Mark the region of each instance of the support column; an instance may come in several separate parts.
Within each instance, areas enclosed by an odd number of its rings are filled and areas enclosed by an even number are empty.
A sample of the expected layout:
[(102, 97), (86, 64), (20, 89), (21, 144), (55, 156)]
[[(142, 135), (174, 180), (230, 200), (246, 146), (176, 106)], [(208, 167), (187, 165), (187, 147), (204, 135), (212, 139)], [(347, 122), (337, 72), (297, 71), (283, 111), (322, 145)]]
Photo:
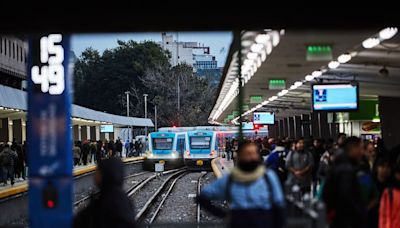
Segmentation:
[(1, 119), (0, 120), (0, 142), (4, 142), (5, 143), (7, 142), (9, 137), (8, 134), (9, 136), (8, 125), (8, 118), (3, 118)]
[(14, 141), (14, 138), (17, 142), (21, 143), (22, 141), (22, 124), (21, 119), (13, 119), (15, 120), (10, 120), (10, 123), (12, 123), (13, 139)]
[(284, 136), (284, 126), (283, 119), (279, 120), (279, 138), (281, 138), (281, 140)]
[(320, 132), (319, 117), (318, 113), (314, 112), (315, 113), (311, 113), (311, 133), (314, 139), (315, 138), (319, 138), (320, 136)]
[(27, 133), (26, 128), (27, 124), (26, 120), (23, 119), (21, 120), (22, 124), (22, 142), (25, 142), (27, 138), (26, 131)]
[(85, 126), (80, 126), (81, 141), (87, 140), (88, 138), (87, 126), (83, 125)]
[(303, 137), (302, 131), (301, 116), (295, 116), (294, 119), (295, 134), (295, 138), (298, 138)]
[(378, 97), (379, 110), (379, 114), (381, 126), (381, 132), (383, 140), (385, 145), (389, 150), (396, 146), (400, 143), (400, 123), (399, 119), (400, 113), (400, 109), (397, 108), (400, 103), (400, 98), (388, 97)]
[(330, 131), (329, 127), (330, 127), (328, 123), (327, 114), (326, 112), (323, 112), (319, 113), (319, 119), (320, 133), (321, 133), (320, 137), (323, 139), (327, 140), (331, 137), (330, 135)]
[(73, 125), (73, 140), (75, 141), (79, 141), (81, 140), (81, 136), (80, 127), (79, 125)]
[(103, 141), (104, 139), (105, 138), (102, 139), (101, 137), (100, 130), (100, 126), (95, 126), (96, 138), (96, 140), (102, 140)]
[(288, 134), (289, 138), (296, 138), (295, 134), (294, 123), (294, 117), (289, 117), (287, 118), (288, 124)]
[(302, 130), (303, 134), (302, 134), (304, 138), (309, 138), (311, 134), (311, 128), (310, 124), (311, 126), (310, 115), (308, 114), (303, 114), (302, 117), (301, 121), (302, 123)]
[(278, 136), (278, 128), (277, 130), (278, 126), (277, 121), (274, 121), (276, 122), (272, 125), (268, 125), (268, 137), (270, 137), (277, 138)]
[(92, 140), (96, 140), (96, 141), (98, 140), (96, 132), (96, 127), (94, 126), (90, 126), (90, 130), (89, 128), (90, 134), (90, 139)]
[(13, 121), (9, 118), (7, 118), (8, 122), (8, 133), (9, 131), (8, 136), (8, 141), (11, 142), (12, 142), (14, 137), (13, 130)]

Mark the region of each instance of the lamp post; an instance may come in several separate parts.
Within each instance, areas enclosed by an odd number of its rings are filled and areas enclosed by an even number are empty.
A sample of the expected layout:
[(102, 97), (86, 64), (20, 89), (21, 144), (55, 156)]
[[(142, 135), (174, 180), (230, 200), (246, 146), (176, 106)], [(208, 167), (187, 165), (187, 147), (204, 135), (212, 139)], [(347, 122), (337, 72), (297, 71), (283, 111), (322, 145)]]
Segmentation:
[[(144, 98), (145, 108), (144, 106), (145, 110), (144, 109), (145, 112), (145, 118), (147, 118), (147, 98), (148, 94), (143, 94)], [(146, 137), (148, 133), (148, 129), (146, 125), (145, 127), (145, 133)]]

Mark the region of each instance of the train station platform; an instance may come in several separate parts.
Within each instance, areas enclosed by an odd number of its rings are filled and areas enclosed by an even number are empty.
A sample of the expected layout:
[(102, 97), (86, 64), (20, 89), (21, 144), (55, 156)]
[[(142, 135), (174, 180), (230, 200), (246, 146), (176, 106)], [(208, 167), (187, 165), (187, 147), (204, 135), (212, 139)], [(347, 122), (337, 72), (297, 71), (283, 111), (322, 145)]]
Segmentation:
[[(28, 180), (23, 180), (25, 181), (14, 182), (16, 183), (12, 186), (9, 184), (5, 186), (0, 186), (0, 199), (6, 198), (12, 196), (23, 193), (28, 191)], [(75, 177), (86, 174), (87, 173), (93, 172), (96, 168), (96, 164), (92, 163), (89, 164), (84, 166), (78, 166), (74, 168), (73, 173), (74, 177)], [(124, 158), (123, 161), (125, 163), (136, 161), (143, 160), (146, 158), (144, 157), (132, 157), (128, 158)]]
[(213, 159), (211, 163), (212, 169), (216, 177), (219, 178), (226, 174), (230, 172), (230, 171), (234, 166), (233, 160), (231, 158), (229, 161), (225, 158), (220, 157)]

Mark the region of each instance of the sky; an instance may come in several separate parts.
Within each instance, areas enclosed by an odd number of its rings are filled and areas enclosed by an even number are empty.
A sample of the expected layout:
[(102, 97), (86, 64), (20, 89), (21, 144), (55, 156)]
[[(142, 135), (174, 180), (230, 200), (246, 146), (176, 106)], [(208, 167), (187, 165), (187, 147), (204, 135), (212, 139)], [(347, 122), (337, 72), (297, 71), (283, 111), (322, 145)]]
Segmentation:
[[(161, 33), (112, 33), (108, 34), (81, 34), (72, 36), (71, 47), (78, 58), (86, 48), (91, 47), (102, 52), (106, 49), (112, 48), (117, 46), (117, 40), (121, 40), (126, 41), (131, 39), (138, 42), (148, 40), (157, 42), (161, 41)], [(224, 66), (229, 49), (232, 39), (232, 32), (178, 32), (179, 41), (193, 42), (197, 42), (206, 46), (210, 46), (210, 54), (215, 55), (220, 67)], [(167, 33), (168, 34), (172, 34), (176, 41), (176, 32)]]

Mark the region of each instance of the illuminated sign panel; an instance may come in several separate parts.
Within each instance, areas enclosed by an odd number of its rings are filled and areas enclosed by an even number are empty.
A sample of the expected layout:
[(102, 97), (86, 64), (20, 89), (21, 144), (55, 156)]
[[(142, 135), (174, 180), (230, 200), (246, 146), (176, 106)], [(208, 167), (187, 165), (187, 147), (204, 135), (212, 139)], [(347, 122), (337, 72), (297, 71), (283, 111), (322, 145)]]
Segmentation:
[(284, 79), (272, 79), (270, 80), (269, 81), (269, 90), (281, 90), (286, 88), (286, 80)]

